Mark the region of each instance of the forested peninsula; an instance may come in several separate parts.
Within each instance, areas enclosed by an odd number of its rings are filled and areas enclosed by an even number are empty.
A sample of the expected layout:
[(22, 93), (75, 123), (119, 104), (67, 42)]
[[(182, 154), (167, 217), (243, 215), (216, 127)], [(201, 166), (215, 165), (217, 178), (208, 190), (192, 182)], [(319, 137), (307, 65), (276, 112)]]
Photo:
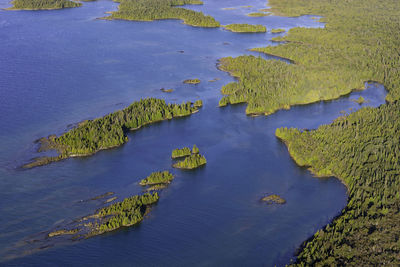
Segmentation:
[(105, 19), (119, 19), (139, 21), (149, 21), (165, 19), (180, 19), (184, 21), (184, 23), (192, 26), (203, 27), (220, 27), (220, 23), (210, 16), (204, 15), (203, 13), (179, 7), (178, 6), (186, 5), (190, 4), (195, 5), (200, 5), (204, 3), (199, 0), (121, 0), (118, 7), (118, 11), (112, 12), (110, 16)]
[(348, 265), (370, 266), (387, 265), (396, 266), (400, 265), (400, 248), (399, 244), (400, 230), (400, 182), (399, 178), (400, 170), (400, 101), (395, 103), (383, 105), (378, 108), (364, 108), (347, 116), (340, 117), (331, 124), (320, 126), (317, 130), (307, 131), (283, 128), (277, 129), (276, 136), (283, 140), (287, 145), (291, 155), (298, 165), (310, 167), (310, 170), (318, 176), (335, 176), (342, 180), (348, 189), (348, 203), (339, 216), (330, 224), (315, 234), (310, 241), (306, 242), (297, 259), (297, 265), (302, 266), (323, 265), (327, 266)]
[[(400, 30), (400, 7), (397, 1), (357, 0), (353, 1), (335, 0), (269, 0), (272, 12), (289, 16), (312, 14), (323, 16), (322, 22), (326, 22), (325, 28), (317, 29), (295, 28), (290, 30), (286, 37), (275, 39), (287, 42), (275, 47), (260, 48), (256, 50), (293, 60), (295, 64), (283, 66), (268, 78), (278, 86), (279, 82), (288, 84), (282, 88), (292, 101), (285, 102), (277, 101), (273, 106), (257, 101), (257, 97), (248, 92), (250, 83), (241, 81), (236, 85), (237, 91), (229, 91), (236, 97), (242, 95), (247, 97), (248, 111), (257, 110), (266, 113), (304, 101), (295, 101), (299, 94), (287, 94), (294, 89), (290, 87), (290, 77), (300, 84), (309, 84), (309, 89), (303, 87), (303, 96), (319, 94), (321, 99), (326, 99), (330, 91), (340, 94), (361, 86), (363, 81), (373, 80), (384, 84), (389, 92), (386, 98), (388, 103), (376, 108), (364, 108), (352, 114), (338, 118), (331, 125), (322, 125), (316, 130), (309, 131), (281, 128), (276, 131), (276, 135), (286, 143), (293, 159), (301, 166), (306, 166), (318, 176), (337, 176), (348, 188), (348, 203), (339, 216), (303, 244), (294, 265), (303, 266), (319, 265), (324, 266), (356, 265), (363, 266), (386, 265), (396, 266), (400, 264), (400, 212), (399, 174), (400, 140), (400, 61), (400, 40), (397, 34)], [(237, 59), (228, 59), (225, 69), (234, 71), (238, 77), (246, 75), (245, 71), (235, 66)], [(270, 62), (266, 63), (258, 59), (250, 59), (248, 66), (260, 69), (269, 68)], [(255, 85), (260, 77), (250, 71), (251, 79)]]
[(14, 6), (11, 7), (6, 10), (44, 10), (59, 9), (66, 8), (79, 7), (83, 4), (80, 3), (68, 0), (14, 0), (10, 3)]
[(187, 116), (198, 111), (198, 105), (195, 106), (192, 102), (188, 102), (180, 104), (166, 104), (165, 100), (151, 98), (147, 98), (139, 101), (135, 101), (125, 109), (114, 112), (103, 117), (92, 120), (81, 122), (78, 126), (59, 136), (53, 135), (39, 140), (40, 144), (40, 151), (55, 150), (60, 154), (56, 157), (43, 157), (35, 159), (32, 163), (27, 164), (23, 167), (30, 168), (47, 164), (54, 161), (58, 161), (66, 158), (91, 155), (101, 150), (107, 149), (119, 146), (128, 141), (127, 132), (130, 130), (135, 130), (145, 125), (164, 120), (167, 120), (178, 117)]
[(274, 38), (274, 40), (286, 42), (280, 45), (254, 49), (252, 50), (274, 55), (292, 60), (295, 64), (287, 64), (280, 61), (263, 59), (252, 56), (242, 56), (235, 58), (224, 58), (220, 60), (219, 69), (229, 72), (240, 80), (222, 87), (222, 93), (226, 95), (221, 100), (220, 105), (240, 103), (247, 103), (246, 114), (270, 114), (280, 109), (286, 109), (293, 105), (313, 103), (322, 100), (331, 100), (350, 93), (353, 89), (362, 89), (366, 81), (376, 81), (382, 83), (389, 92), (385, 100), (392, 102), (400, 98), (400, 56), (398, 52), (400, 40), (398, 36), (400, 20), (400, 7), (397, 1), (359, 0), (351, 1), (337, 0), (333, 1), (323, 0), (273, 0), (268, 2), (275, 14), (294, 16), (309, 14), (321, 15), (326, 23), (325, 28), (291, 28), (286, 36)]

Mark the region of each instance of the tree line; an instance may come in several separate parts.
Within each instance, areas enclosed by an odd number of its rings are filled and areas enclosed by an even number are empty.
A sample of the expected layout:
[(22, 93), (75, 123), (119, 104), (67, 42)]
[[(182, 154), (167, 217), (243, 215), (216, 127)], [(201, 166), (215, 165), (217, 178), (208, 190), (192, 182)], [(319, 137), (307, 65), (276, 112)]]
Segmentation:
[(283, 128), (277, 129), (276, 135), (286, 143), (292, 156), (298, 165), (310, 167), (312, 172), (321, 176), (336, 176), (344, 182), (348, 189), (348, 204), (334, 221), (315, 234), (310, 241), (304, 243), (296, 264), (300, 266), (323, 265), (327, 266), (357, 264), (361, 266), (386, 264), (391, 265), (400, 265), (400, 248), (398, 239), (400, 235), (400, 190), (400, 102), (382, 105), (378, 108), (364, 108), (347, 116), (338, 117), (332, 124), (320, 126), (317, 130), (305, 131)]

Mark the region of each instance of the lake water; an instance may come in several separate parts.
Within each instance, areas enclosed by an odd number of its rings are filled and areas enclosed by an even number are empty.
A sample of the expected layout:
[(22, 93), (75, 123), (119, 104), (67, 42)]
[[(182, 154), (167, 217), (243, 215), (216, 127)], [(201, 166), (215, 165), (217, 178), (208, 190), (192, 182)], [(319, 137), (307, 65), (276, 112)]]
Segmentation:
[[(245, 115), (245, 105), (217, 108), (221, 87), (234, 79), (215, 67), (220, 57), (250, 54), (246, 49), (275, 44), (271, 42), (272, 34), (239, 34), (217, 29), (194, 28), (175, 20), (148, 22), (108, 21), (96, 19), (117, 8), (117, 2), (101, 1), (86, 3), (80, 8), (51, 11), (0, 11), (0, 212), (2, 216), (0, 227), (0, 265), (31, 265), (42, 266), (67, 265), (204, 266), (283, 265), (290, 262), (300, 244), (339, 213), (346, 203), (346, 188), (335, 178), (318, 179), (292, 161), (285, 146), (274, 136), (275, 128), (283, 127), (315, 128), (340, 116), (342, 111), (355, 110), (365, 105), (378, 106), (384, 102), (385, 89), (377, 84), (367, 84), (367, 90), (333, 101), (300, 106), (265, 117), (249, 117)], [(21, 165), (37, 155), (35, 140), (53, 133), (60, 134), (77, 122), (97, 117), (122, 108), (141, 98), (152, 96), (175, 102), (202, 99), (205, 105), (198, 114), (152, 125), (129, 134), (130, 141), (119, 148), (100, 152), (91, 157), (70, 159), (30, 170), (18, 169)], [(102, 205), (102, 201), (83, 201), (112, 190), (119, 199), (143, 192), (137, 182), (156, 170), (170, 170), (177, 176), (171, 185), (161, 193), (160, 201), (140, 225), (78, 242), (55, 242), (41, 239), (43, 231), (54, 229), (93, 212)], [(267, 28), (324, 27), (309, 16), (297, 18), (270, 17), (252, 18), (245, 14), (265, 7), (265, 1), (250, 0), (244, 4), (254, 7), (226, 10), (221, 8), (243, 6), (243, 0), (206, 0), (204, 5), (189, 7), (213, 16), (223, 24), (240, 23), (264, 24)], [(172, 169), (170, 155), (173, 148), (196, 145), (209, 161), (204, 168), (189, 172)], [(283, 206), (261, 204), (258, 200), (267, 193), (277, 193), (288, 201)], [(203, 81), (198, 85), (184, 85), (182, 80), (197, 77)], [(363, 95), (369, 102), (360, 106), (351, 100)], [(174, 88), (175, 92), (168, 94), (161, 92), (159, 88)], [(0, 8), (9, 7), (8, 1), (0, 0)], [(215, 82), (207, 82), (215, 78), (221, 78)]]

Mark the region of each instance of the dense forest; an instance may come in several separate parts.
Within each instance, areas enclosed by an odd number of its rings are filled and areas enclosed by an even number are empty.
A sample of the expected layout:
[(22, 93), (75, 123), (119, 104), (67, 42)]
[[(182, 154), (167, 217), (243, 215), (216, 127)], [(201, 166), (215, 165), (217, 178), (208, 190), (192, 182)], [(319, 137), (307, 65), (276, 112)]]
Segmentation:
[(193, 154), (198, 154), (199, 152), (199, 150), (197, 146), (195, 145), (194, 144), (192, 149), (191, 149), (188, 147), (184, 147), (179, 149), (179, 148), (173, 150), (171, 155), (172, 159), (176, 159), (178, 158), (190, 156), (193, 152)]
[(94, 215), (100, 219), (100, 223), (93, 228), (89, 234), (89, 236), (93, 235), (97, 235), (108, 231), (112, 231), (121, 227), (125, 226), (131, 226), (138, 223), (142, 221), (145, 214), (149, 205), (151, 205), (157, 202), (159, 198), (158, 192), (152, 193), (154, 194), (147, 193), (126, 198), (123, 201), (115, 203), (107, 207), (101, 209)]
[(195, 145), (194, 144), (192, 149), (188, 148), (190, 147), (186, 147), (179, 149), (174, 149), (172, 152), (172, 158), (175, 159), (184, 157), (184, 159), (179, 161), (174, 164), (173, 165), (174, 168), (185, 169), (194, 169), (206, 164), (206, 160), (204, 156), (199, 154), (200, 151), (199, 148)]
[(152, 173), (147, 177), (141, 180), (139, 184), (143, 186), (150, 185), (163, 184), (167, 184), (171, 182), (174, 178), (174, 177), (175, 176), (168, 171), (159, 172), (161, 171), (157, 172), (154, 172)]
[(183, 160), (179, 161), (173, 165), (174, 168), (185, 169), (194, 169), (206, 164), (207, 161), (206, 160), (204, 156), (199, 154), (192, 154), (188, 156)]
[[(397, 101), (400, 97), (400, 39), (398, 33), (400, 29), (400, 4), (394, 0), (381, 1), (375, 0), (269, 0), (273, 13), (294, 16), (313, 14), (323, 16), (321, 21), (326, 22), (325, 28), (316, 29), (298, 28), (291, 29), (286, 37), (274, 39), (286, 43), (273, 47), (261, 48), (256, 50), (293, 60), (295, 64), (283, 67), (281, 71), (287, 75), (293, 75), (297, 83), (309, 83), (309, 89), (304, 90), (304, 95), (321, 92), (318, 85), (322, 84), (334, 91), (345, 91), (345, 85), (348, 89), (359, 88), (363, 81), (373, 80), (383, 83), (389, 92), (386, 98), (388, 103), (378, 108), (365, 108), (345, 117), (341, 117), (329, 125), (324, 125), (313, 131), (304, 131), (281, 128), (276, 131), (276, 135), (285, 141), (294, 160), (301, 166), (308, 166), (317, 175), (339, 177), (348, 187), (348, 204), (337, 218), (303, 244), (295, 264), (299, 266), (321, 265), (330, 266), (351, 265), (368, 266), (387, 265), (396, 266), (400, 264), (400, 212), (399, 177), (400, 105)], [(241, 82), (236, 87), (246, 92), (249, 82)], [(292, 91), (292, 87), (282, 88), (287, 91)]]
[(176, 159), (181, 157), (185, 157), (191, 155), (192, 153), (191, 149), (188, 147), (184, 147), (182, 148), (178, 148), (173, 150), (171, 156), (172, 159)]
[(221, 60), (220, 68), (231, 73), (240, 79), (237, 84), (230, 84), (223, 88), (223, 93), (228, 95), (221, 100), (221, 105), (248, 102), (247, 113), (264, 113), (269, 114), (279, 109), (288, 108), (292, 105), (310, 103), (322, 100), (332, 99), (348, 93), (355, 89), (363, 88), (365, 81), (373, 80), (382, 83), (388, 90), (387, 100), (391, 102), (400, 98), (400, 56), (398, 52), (400, 45), (400, 39), (397, 34), (400, 30), (400, 6), (398, 1), (392, 0), (387, 1), (369, 0), (365, 1), (323, 0), (273, 0), (268, 2), (273, 8), (273, 12), (281, 11), (284, 15), (295, 16), (306, 14), (314, 14), (323, 16), (322, 21), (327, 23), (325, 28), (294, 28), (289, 31), (287, 36), (274, 38), (275, 40), (286, 42), (281, 45), (255, 49), (254, 50), (293, 60), (294, 64), (287, 64), (280, 62), (247, 56), (236, 58), (226, 58)]
[(10, 3), (14, 6), (10, 8), (11, 10), (20, 9), (32, 10), (53, 9), (58, 9), (67, 8), (78, 7), (82, 5), (81, 3), (75, 2), (68, 0), (14, 0)]
[(400, 185), (400, 101), (395, 103), (383, 105), (378, 108), (364, 108), (347, 116), (340, 117), (331, 124), (320, 126), (317, 130), (305, 131), (283, 128), (277, 129), (276, 135), (286, 143), (293, 158), (299, 166), (309, 166), (313, 173), (319, 176), (335, 176), (341, 179), (348, 189), (348, 204), (334, 221), (323, 229), (317, 232), (309, 242), (305, 242), (304, 246), (297, 259), (298, 266), (323, 265), (328, 266), (354, 264), (361, 266), (370, 266), (387, 265), (396, 266), (400, 265), (400, 195), (399, 191)]
[(56, 149), (59, 153), (59, 157), (52, 157), (38, 158), (32, 163), (25, 165), (25, 167), (33, 167), (43, 165), (55, 161), (70, 157), (89, 155), (101, 150), (119, 146), (125, 143), (128, 139), (126, 133), (130, 130), (134, 130), (151, 123), (171, 119), (175, 117), (187, 116), (199, 110), (190, 102), (179, 104), (166, 104), (165, 100), (149, 98), (134, 102), (126, 108), (96, 119), (82, 122), (78, 126), (59, 136), (52, 135), (47, 138), (41, 138), (41, 150)]
[(223, 26), (224, 28), (233, 32), (248, 33), (262, 33), (267, 31), (266, 27), (262, 25), (258, 25), (242, 24), (231, 24)]
[(198, 0), (120, 0), (118, 11), (112, 13), (109, 19), (120, 19), (140, 21), (148, 21), (164, 19), (182, 19), (184, 23), (192, 26), (205, 27), (219, 27), (220, 23), (216, 21), (213, 17), (204, 15), (203, 13), (178, 7), (179, 6), (190, 4), (202, 4), (202, 1)]

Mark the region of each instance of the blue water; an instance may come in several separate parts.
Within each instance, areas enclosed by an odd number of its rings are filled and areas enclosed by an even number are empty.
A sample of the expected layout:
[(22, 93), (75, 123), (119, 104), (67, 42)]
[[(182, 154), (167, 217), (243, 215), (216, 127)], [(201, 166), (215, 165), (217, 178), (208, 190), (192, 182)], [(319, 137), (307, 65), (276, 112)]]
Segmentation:
[[(80, 8), (51, 11), (0, 11), (0, 198), (0, 211), (2, 218), (0, 225), (0, 264), (23, 266), (98, 265), (173, 266), (196, 265), (284, 265), (294, 258), (295, 249), (307, 238), (337, 215), (346, 203), (346, 188), (335, 178), (317, 179), (292, 161), (285, 146), (274, 137), (275, 128), (283, 127), (315, 128), (338, 117), (342, 111), (350, 112), (366, 105), (377, 106), (384, 102), (385, 89), (377, 84), (367, 84), (367, 90), (333, 101), (300, 106), (265, 117), (249, 117), (245, 115), (245, 105), (217, 108), (221, 87), (234, 79), (215, 67), (220, 57), (248, 54), (248, 48), (277, 44), (271, 42), (272, 34), (237, 34), (220, 29), (206, 29), (187, 26), (176, 20), (148, 22), (113, 21), (97, 20), (107, 11), (116, 10), (117, 2), (101, 1), (86, 3)], [(202, 99), (205, 105), (200, 112), (189, 117), (151, 125), (129, 134), (130, 141), (122, 147), (100, 152), (91, 157), (71, 159), (28, 170), (17, 168), (37, 155), (35, 140), (53, 133), (62, 133), (74, 123), (120, 109), (141, 98), (152, 96), (175, 102)], [(119, 199), (142, 192), (138, 181), (153, 171), (167, 169), (178, 175), (171, 185), (161, 193), (160, 202), (140, 225), (78, 242), (54, 242), (43, 239), (43, 232), (64, 225), (101, 207), (102, 201), (83, 201), (112, 190)], [(212, 15), (223, 24), (241, 22), (265, 24), (267, 28), (324, 27), (309, 16), (297, 18), (271, 17), (253, 18), (244, 15), (266, 6), (264, 1), (206, 0), (204, 6), (189, 7)], [(207, 159), (207, 166), (191, 173), (172, 169), (170, 155), (173, 148), (196, 144)], [(266, 193), (280, 194), (288, 202), (282, 206), (260, 204), (259, 199)], [(197, 77), (203, 81), (198, 85), (184, 85), (182, 80)], [(221, 10), (222, 8), (252, 4), (252, 9)], [(360, 105), (352, 102), (361, 94), (370, 102)], [(175, 92), (168, 94), (161, 92), (159, 88), (174, 88)], [(7, 1), (0, 0), (0, 9), (9, 6)], [(207, 82), (215, 78), (221, 78), (215, 82)]]

